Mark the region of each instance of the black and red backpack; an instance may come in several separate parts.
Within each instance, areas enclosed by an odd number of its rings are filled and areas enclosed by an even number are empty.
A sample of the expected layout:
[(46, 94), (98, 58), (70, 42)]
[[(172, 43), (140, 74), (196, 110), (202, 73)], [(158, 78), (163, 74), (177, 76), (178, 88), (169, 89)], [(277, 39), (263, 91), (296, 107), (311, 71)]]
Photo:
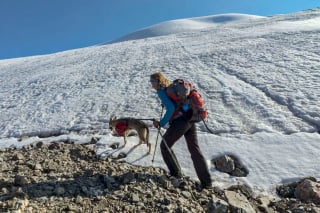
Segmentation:
[(176, 105), (176, 110), (181, 111), (187, 119), (191, 122), (199, 122), (204, 120), (208, 115), (208, 111), (205, 107), (204, 101), (203, 100), (201, 96), (192, 83), (185, 81), (182, 79), (176, 79), (167, 87), (166, 92), (168, 96), (172, 100), (173, 100)]

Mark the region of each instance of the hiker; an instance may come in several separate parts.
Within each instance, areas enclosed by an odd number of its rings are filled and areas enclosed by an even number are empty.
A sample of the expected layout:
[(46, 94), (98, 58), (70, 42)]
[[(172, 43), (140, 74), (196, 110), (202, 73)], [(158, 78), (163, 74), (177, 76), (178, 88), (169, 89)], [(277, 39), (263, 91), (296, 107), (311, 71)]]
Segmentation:
[(211, 187), (211, 177), (204, 157), (201, 152), (198, 142), (195, 122), (189, 122), (188, 120), (179, 109), (176, 109), (174, 101), (169, 98), (166, 92), (166, 89), (171, 83), (162, 72), (158, 72), (150, 75), (150, 81), (152, 85), (152, 88), (156, 90), (159, 97), (166, 110), (164, 116), (158, 121), (152, 121), (155, 128), (163, 127), (169, 123), (169, 127), (166, 131), (161, 142), (160, 147), (163, 158), (169, 170), (171, 175), (177, 177), (182, 177), (181, 169), (177, 160), (171, 148), (175, 143), (178, 139), (184, 136), (193, 162), (196, 173), (201, 183), (201, 187), (206, 188)]

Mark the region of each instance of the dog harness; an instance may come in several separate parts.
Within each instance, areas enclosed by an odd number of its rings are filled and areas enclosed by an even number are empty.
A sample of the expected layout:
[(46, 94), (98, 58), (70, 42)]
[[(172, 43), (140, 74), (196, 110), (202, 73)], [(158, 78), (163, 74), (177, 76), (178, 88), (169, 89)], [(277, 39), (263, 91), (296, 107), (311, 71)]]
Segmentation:
[(122, 136), (123, 136), (127, 128), (128, 124), (127, 122), (123, 121), (118, 123), (117, 123), (115, 127), (115, 132), (116, 130), (117, 135)]

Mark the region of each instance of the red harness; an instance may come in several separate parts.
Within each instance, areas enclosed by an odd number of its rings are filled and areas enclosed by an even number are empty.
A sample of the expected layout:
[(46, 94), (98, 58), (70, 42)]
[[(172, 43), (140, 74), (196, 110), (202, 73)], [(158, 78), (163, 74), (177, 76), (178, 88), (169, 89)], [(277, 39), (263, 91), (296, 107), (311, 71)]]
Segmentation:
[(123, 136), (127, 128), (127, 124), (128, 126), (127, 122), (123, 121), (118, 123), (117, 123), (115, 127), (115, 132), (118, 134), (116, 135)]

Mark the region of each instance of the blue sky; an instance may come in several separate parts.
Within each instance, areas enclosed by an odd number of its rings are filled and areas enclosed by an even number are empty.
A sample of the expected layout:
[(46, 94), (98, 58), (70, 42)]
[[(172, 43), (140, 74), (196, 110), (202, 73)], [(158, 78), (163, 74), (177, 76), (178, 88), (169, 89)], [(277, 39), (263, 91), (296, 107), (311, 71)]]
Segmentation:
[(145, 27), (165, 21), (176, 19), (227, 13), (238, 13), (267, 16), (278, 14), (284, 14), (314, 8), (320, 6), (320, 0), (0, 0), (0, 60), (3, 59), (45, 54), (94, 45), (112, 40)]

